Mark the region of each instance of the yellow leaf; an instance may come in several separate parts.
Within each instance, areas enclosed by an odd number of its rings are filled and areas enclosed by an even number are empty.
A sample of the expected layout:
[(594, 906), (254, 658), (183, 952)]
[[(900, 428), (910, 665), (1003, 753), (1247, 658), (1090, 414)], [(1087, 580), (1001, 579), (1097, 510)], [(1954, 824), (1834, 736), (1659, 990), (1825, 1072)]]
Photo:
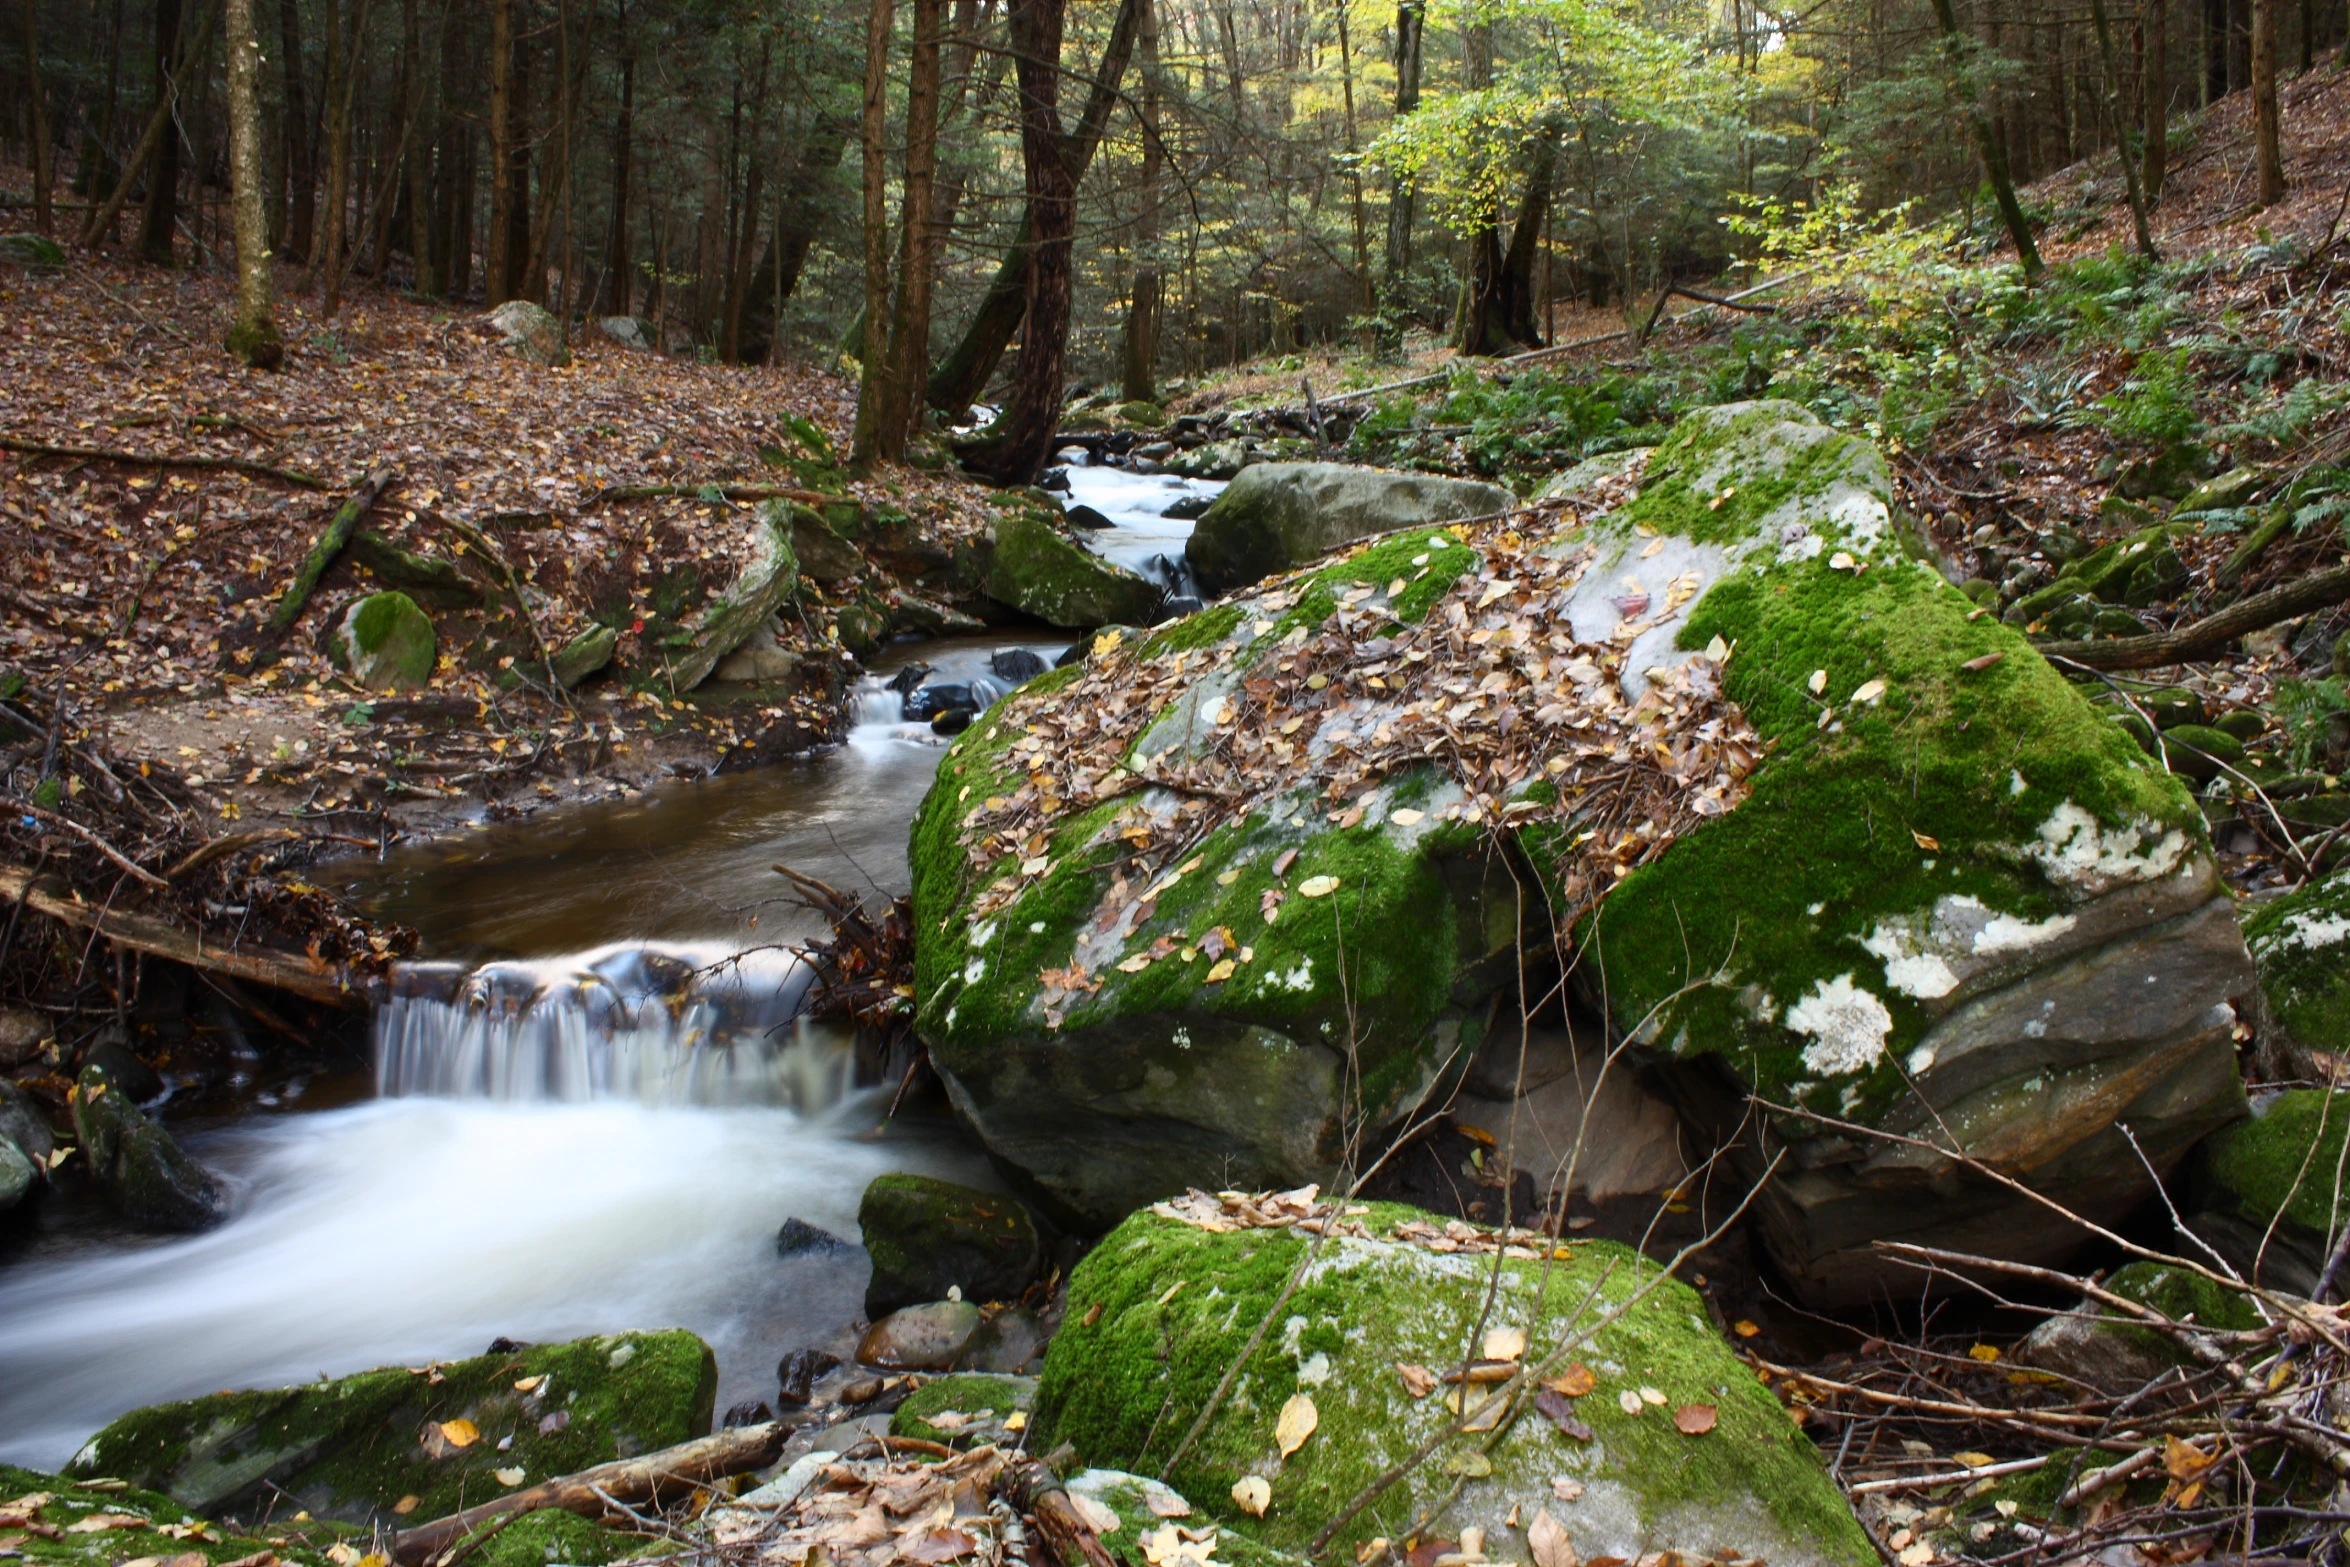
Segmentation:
[(1337, 889), (1340, 883), (1338, 878), (1324, 875), (1307, 878), (1299, 886), (1298, 890), (1304, 897), (1317, 898), (1325, 896)]
[(1850, 699), (1852, 703), (1873, 704), (1883, 696), (1887, 688), (1885, 680), (1879, 678), (1872, 678), (1855, 689)]
[(1994, 1456), (1986, 1453), (1971, 1451), (1953, 1454), (1953, 1461), (1968, 1468), (1981, 1468), (1997, 1462)]
[(496, 1469), (493, 1474), (500, 1484), (510, 1488), (520, 1485), (525, 1477), (525, 1470), (519, 1467)]
[(1516, 1361), (1522, 1358), (1527, 1346), (1527, 1335), (1522, 1328), (1504, 1327), (1488, 1331), (1483, 1340), (1483, 1354), (1485, 1359), (1499, 1361)]
[(1232, 1485), (1231, 1494), (1236, 1505), (1252, 1516), (1263, 1517), (1270, 1500), (1270, 1485), (1262, 1476), (1248, 1475)]
[(1311, 1396), (1301, 1392), (1290, 1397), (1283, 1406), (1277, 1419), (1276, 1438), (1280, 1453), (1285, 1458), (1297, 1451), (1318, 1427), (1318, 1411)]
[(1536, 1567), (1577, 1567), (1577, 1557), (1570, 1542), (1567, 1529), (1544, 1507), (1536, 1515), (1528, 1531), (1527, 1540)]
[(1116, 965), (1121, 972), (1138, 973), (1148, 967), (1153, 960), (1146, 951), (1129, 957)]
[(479, 1440), (480, 1434), (477, 1427), (470, 1421), (461, 1418), (441, 1423), (439, 1429), (443, 1438), (453, 1447), (465, 1448)]
[(2214, 1462), (2215, 1455), (2208, 1455), (2174, 1435), (2165, 1437), (2164, 1468), (2173, 1479), (2184, 1481), (2193, 1480)]
[(1207, 973), (1205, 977), (1207, 983), (1220, 983), (1229, 979), (1235, 970), (1234, 960), (1227, 958), (1216, 962)]
[[(1978, 1343), (1969, 1349), (1969, 1357), (1979, 1362), (1990, 1363), (2000, 1360), (2001, 1352), (1997, 1347), (1988, 1344)], [(1932, 840), (1920, 838), (1920, 847), (1939, 847)]]
[(512, 1383), (514, 1390), (527, 1394), (535, 1391), (546, 1382), (546, 1377), (542, 1374), (521, 1378)]
[(421, 1496), (409, 1494), (400, 1498), (391, 1509), (395, 1515), (404, 1516), (412, 1514), (421, 1503)]
[[(1913, 839), (1920, 850), (1937, 853), (1941, 847), (1937, 838), (1912, 830)], [(1970, 1352), (1976, 1359), (1988, 1361), (1998, 1359), (1998, 1352), (1995, 1348), (1985, 1345), (1978, 1345)]]
[(1740, 1338), (1751, 1338), (1757, 1336), (1761, 1331), (1758, 1325), (1749, 1319), (1740, 1319), (1732, 1324), (1732, 1331)]

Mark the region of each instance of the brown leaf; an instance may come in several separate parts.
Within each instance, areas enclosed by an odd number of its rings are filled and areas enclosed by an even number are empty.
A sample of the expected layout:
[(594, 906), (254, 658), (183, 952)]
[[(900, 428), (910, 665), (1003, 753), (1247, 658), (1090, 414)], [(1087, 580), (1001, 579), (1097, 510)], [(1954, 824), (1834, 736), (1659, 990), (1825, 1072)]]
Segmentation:
[(1284, 1404), (1277, 1419), (1276, 1438), (1280, 1453), (1285, 1458), (1293, 1454), (1311, 1437), (1318, 1426), (1318, 1411), (1311, 1395), (1301, 1392), (1291, 1396)]
[(1594, 1431), (1575, 1414), (1572, 1402), (1565, 1396), (1545, 1385), (1535, 1396), (1534, 1405), (1537, 1411), (1552, 1422), (1561, 1433), (1579, 1442), (1589, 1442), (1595, 1439)]
[(1577, 1559), (1566, 1528), (1544, 1507), (1537, 1514), (1527, 1532), (1527, 1541), (1536, 1567), (1577, 1567)]
[(1545, 1380), (1544, 1387), (1570, 1397), (1580, 1397), (1592, 1391), (1596, 1384), (1596, 1377), (1590, 1366), (1576, 1360), (1564, 1367), (1558, 1376)]
[(1438, 1379), (1427, 1367), (1413, 1363), (1398, 1362), (1396, 1368), (1410, 1396), (1417, 1399), (1426, 1397), (1438, 1384)]
[(1715, 1405), (1693, 1403), (1680, 1406), (1676, 1411), (1674, 1419), (1676, 1428), (1684, 1434), (1693, 1436), (1706, 1434), (1714, 1429), (1717, 1421), (1717, 1409)]
[(978, 1544), (971, 1535), (960, 1529), (942, 1528), (927, 1533), (910, 1545), (901, 1548), (902, 1558), (916, 1563), (933, 1564), (956, 1560), (974, 1553)]

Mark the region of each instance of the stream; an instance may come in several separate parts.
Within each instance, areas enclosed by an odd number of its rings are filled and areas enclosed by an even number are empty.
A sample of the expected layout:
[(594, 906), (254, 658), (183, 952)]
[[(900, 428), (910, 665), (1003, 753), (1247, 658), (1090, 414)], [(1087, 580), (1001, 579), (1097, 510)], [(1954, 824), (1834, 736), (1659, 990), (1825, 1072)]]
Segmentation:
[[(866, 1274), (861, 1255), (777, 1257), (774, 1232), (789, 1217), (853, 1239), (863, 1186), (893, 1169), (994, 1185), (986, 1161), (949, 1120), (912, 1114), (886, 1120), (887, 1089), (855, 1088), (848, 1038), (795, 1016), (807, 976), (784, 946), (825, 933), (771, 868), (780, 862), (846, 890), (906, 891), (906, 833), (946, 743), (903, 715), (891, 673), (918, 659), (933, 683), (987, 680), (996, 651), (1025, 647), (1050, 663), (1070, 640), (1040, 627), (1037, 637), (935, 641), (894, 647), (860, 683), (848, 741), (820, 755), (471, 830), (314, 873), (374, 913), (418, 928), (426, 959), (406, 969), (373, 1020), (372, 1079), (253, 1095), (234, 1120), (173, 1123), (186, 1147), (233, 1185), (233, 1217), (198, 1237), (133, 1236), (91, 1210), (57, 1211), (0, 1272), (0, 1461), (56, 1469), (110, 1418), (145, 1403), (483, 1353), (493, 1339), (548, 1340), (634, 1328), (689, 1327), (714, 1345), (720, 1367), (719, 1408), (773, 1396), (775, 1359), (802, 1344), (848, 1353)], [(1068, 502), (1095, 506), (1115, 525), (1088, 538), (1097, 552), (1168, 583), (1154, 556), (1178, 564), (1190, 524), (1160, 516), (1167, 504), (1220, 486), (1071, 464)]]

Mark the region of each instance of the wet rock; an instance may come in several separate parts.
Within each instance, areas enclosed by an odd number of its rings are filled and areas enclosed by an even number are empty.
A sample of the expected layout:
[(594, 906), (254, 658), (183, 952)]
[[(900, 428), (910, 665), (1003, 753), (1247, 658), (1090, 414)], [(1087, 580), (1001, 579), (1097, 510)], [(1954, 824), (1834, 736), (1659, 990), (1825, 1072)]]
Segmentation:
[(890, 629), (897, 634), (910, 633), (931, 636), (977, 633), (986, 630), (985, 622), (953, 608), (903, 591), (894, 591), (889, 598)]
[(209, 1228), (227, 1215), (227, 1194), (219, 1182), (113, 1083), (102, 1065), (85, 1066), (72, 1093), (73, 1115), (87, 1169), (124, 1216), (144, 1228), (165, 1231), (194, 1231)]
[(788, 1406), (804, 1406), (810, 1402), (815, 1381), (843, 1364), (839, 1357), (823, 1350), (804, 1347), (787, 1352), (779, 1361), (776, 1369), (779, 1401)]
[(384, 590), (353, 602), (334, 635), (334, 653), (360, 687), (373, 692), (420, 691), (429, 685), (436, 663), (437, 644), (432, 622), (406, 593)]
[(719, 1423), (720, 1429), (736, 1429), (770, 1422), (774, 1417), (773, 1411), (764, 1401), (744, 1401), (729, 1407)]
[(859, 574), (867, 567), (864, 554), (853, 541), (843, 536), (825, 516), (803, 504), (773, 500), (765, 505), (773, 514), (770, 522), (787, 528), (802, 574), (821, 584), (836, 584)]
[(104, 1025), (81, 1057), (81, 1067), (97, 1066), (103, 1069), (115, 1088), (137, 1105), (151, 1104), (163, 1095), (166, 1088), (162, 1079), (131, 1047), (127, 1029), (119, 1023), (111, 1022)]
[(1188, 494), (1180, 497), (1163, 510), (1162, 516), (1178, 520), (1194, 520), (1203, 515), (1213, 504), (1216, 496), (1207, 494)]
[(2340, 869), (2248, 914), (2244, 933), (2259, 975), (2263, 1037), (2274, 1030), (2285, 1054), (2350, 1053), (2350, 869)]
[[(2110, 1396), (2126, 1396), (2143, 1388), (2167, 1371), (2191, 1366), (2191, 1359), (2176, 1339), (2092, 1301), (2042, 1322), (2017, 1347), (2012, 1358), (2022, 1364), (2071, 1379)], [(2260, 1326), (2258, 1315), (2244, 1296), (2224, 1290), (2189, 1272), (2150, 1261), (2131, 1262), (2103, 1282), (2111, 1292), (2150, 1307), (2177, 1321), (2217, 1329), (2242, 1330)]]
[(1047, 469), (1039, 478), (1036, 488), (1050, 492), (1065, 493), (1070, 490), (1070, 479), (1066, 467), (1053, 467)]
[(1155, 625), (1198, 613), (1205, 607), (1199, 598), (1186, 594), (1180, 594), (1166, 598), (1151, 622)]
[(991, 655), (990, 666), (992, 673), (1009, 686), (1015, 686), (1045, 672), (1049, 666), (1039, 654), (1025, 648), (1002, 649)]
[(746, 525), (739, 557), (743, 563), (729, 584), (711, 597), (670, 645), (646, 650), (648, 658), (679, 691), (690, 690), (710, 675), (720, 660), (748, 640), (777, 611), (799, 584), (799, 565), (791, 540), (789, 515), (771, 503)]
[(959, 1369), (984, 1373), (1021, 1374), (1033, 1372), (1046, 1347), (1046, 1334), (1034, 1313), (1022, 1307), (1009, 1307), (986, 1318), (966, 1344), (956, 1363)]
[(386, 1516), (405, 1495), (420, 1498), (408, 1515), (431, 1519), (508, 1489), (492, 1471), (519, 1467), (529, 1483), (569, 1474), (616, 1457), (652, 1452), (709, 1432), (717, 1367), (709, 1348), (691, 1333), (673, 1330), (593, 1337), (439, 1364), (430, 1380), (402, 1365), (278, 1390), (230, 1392), (132, 1411), (103, 1429), (76, 1457), (73, 1474), (110, 1476), (164, 1492), (195, 1511), (217, 1517), (268, 1516), (293, 1495), (316, 1516), (364, 1524)]
[(6, 1213), (24, 1202), (40, 1183), (41, 1173), (14, 1141), (0, 1135), (0, 1214)]
[(1295, 567), (1353, 540), (1408, 527), (1437, 524), (1496, 512), (1516, 503), (1509, 491), (1489, 484), (1328, 463), (1256, 463), (1242, 471), (1199, 519), (1184, 553), (1203, 590), (1221, 594)]
[(596, 626), (580, 633), (555, 652), (553, 666), (555, 678), (566, 689), (574, 688), (609, 665), (618, 642), (618, 630), (610, 626)]
[[(1229, 1366), (1237, 1369), (1226, 1396), (1163, 1482), (1182, 1495), (1212, 1499), (1218, 1525), (1274, 1549), (1300, 1551), (1374, 1474), (1402, 1472), (1380, 1515), (1359, 1517), (1331, 1542), (1331, 1559), (1345, 1561), (1392, 1522), (1436, 1510), (1424, 1537), (1456, 1539), (1471, 1527), (1500, 1542), (1550, 1512), (1583, 1559), (1671, 1550), (1701, 1560), (1728, 1542), (1779, 1567), (1868, 1567), (1874, 1552), (1813, 1447), (1709, 1323), (1703, 1300), (1679, 1281), (1661, 1281), (1635, 1304), (1630, 1298), (1653, 1271), (1625, 1246), (1580, 1242), (1564, 1262), (1450, 1254), (1390, 1238), (1345, 1239), (1276, 1307), (1312, 1242), (1290, 1229), (1239, 1229), (1219, 1234), (1145, 1211), (1121, 1223), (1072, 1273), (1067, 1318), (1041, 1373), (1028, 1447), (1041, 1452), (1067, 1442), (1085, 1466), (1157, 1473), (1168, 1468), (1168, 1431), (1189, 1431)], [(1484, 1305), (1483, 1280), (1499, 1274), (1491, 1325), (1525, 1331), (1525, 1360), (1539, 1363), (1571, 1332), (1604, 1323), (1572, 1357), (1596, 1372), (1596, 1385), (1579, 1398), (1550, 1394), (1558, 1418), (1530, 1410), (1493, 1441), (1470, 1438), (1423, 1465), (1406, 1461), (1459, 1419), (1442, 1389), (1414, 1398), (1396, 1367), (1456, 1364)], [(1240, 1475), (1271, 1477), (1276, 1504), (1259, 1519), (1237, 1516), (1221, 1504)], [(1318, 1416), (1312, 1434), (1285, 1456), (1275, 1435), (1285, 1407), (1302, 1395)], [(1710, 1430), (1684, 1436), (1676, 1420), (1685, 1407), (1711, 1412)], [(1385, 1208), (1366, 1218), (1376, 1237), (1416, 1214)], [(1291, 1327), (1248, 1346), (1269, 1311)], [(1582, 1488), (1572, 1504), (1553, 1485), (1562, 1478)], [(1469, 1470), (1451, 1452), (1484, 1458)]]
[(36, 1162), (45, 1166), (54, 1148), (54, 1139), (46, 1118), (15, 1083), (0, 1078), (0, 1139), (7, 1140)]
[(868, 604), (860, 602), (844, 606), (835, 617), (836, 634), (842, 646), (861, 658), (873, 656), (884, 645), (889, 626), (886, 615)]
[(894, 1371), (944, 1371), (952, 1368), (982, 1323), (981, 1309), (969, 1301), (936, 1301), (892, 1312), (873, 1324), (861, 1338), (854, 1355), (858, 1364)]
[(2350, 1165), (2344, 1155), (2345, 1108), (2324, 1090), (2306, 1089), (2264, 1094), (2252, 1100), (2250, 1117), (2213, 1135), (2198, 1149), (2190, 1167), (2191, 1229), (2233, 1264), (2242, 1276), (2268, 1287), (2308, 1295), (2324, 1265), (2331, 1241), (2350, 1221)]
[(825, 1256), (843, 1255), (854, 1249), (850, 1242), (796, 1217), (787, 1219), (779, 1229), (775, 1241), (776, 1254), (784, 1259), (808, 1255)]
[(959, 735), (967, 730), (976, 715), (969, 709), (957, 708), (939, 712), (930, 719), (930, 726), (933, 733), (942, 736)]
[(1090, 505), (1076, 504), (1065, 508), (1065, 518), (1070, 526), (1089, 531), (1096, 531), (1113, 527), (1114, 523), (1108, 516)]
[(925, 1176), (903, 1173), (880, 1176), (867, 1187), (860, 1204), (859, 1223), (873, 1267), (866, 1294), (867, 1312), (873, 1319), (915, 1302), (937, 1301), (956, 1289), (965, 1301), (1009, 1300), (1019, 1296), (1036, 1277), (1042, 1262), (1041, 1242), (1033, 1218), (1017, 1199)]
[(512, 351), (540, 366), (552, 366), (565, 361), (559, 322), (554, 315), (538, 304), (524, 300), (511, 300), (490, 311), (483, 319), (499, 333)]
[(1004, 516), (995, 524), (993, 553), (984, 588), (990, 598), (1051, 624), (1067, 628), (1088, 628), (1115, 622), (1133, 623), (1146, 620), (1162, 596), (1156, 587), (1135, 574), (1096, 555), (1066, 537), (1040, 513), (1024, 509)]
[(599, 329), (612, 340), (627, 348), (649, 350), (658, 348), (651, 323), (632, 316), (607, 316), (598, 319)]

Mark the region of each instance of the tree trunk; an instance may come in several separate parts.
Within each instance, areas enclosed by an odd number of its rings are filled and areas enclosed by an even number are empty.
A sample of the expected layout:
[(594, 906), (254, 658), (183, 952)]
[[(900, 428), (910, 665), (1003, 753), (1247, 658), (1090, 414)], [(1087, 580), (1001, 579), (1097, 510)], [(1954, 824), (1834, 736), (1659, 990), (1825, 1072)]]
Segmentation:
[[(1408, 171), (1392, 175), (1385, 249), (1383, 286), (1378, 329), (1379, 357), (1390, 360), (1400, 358), (1404, 327), (1410, 311), (1407, 296), (1416, 191)], [(1407, 0), (1398, 7), (1395, 29), (1394, 63), (1397, 80), (1394, 113), (1397, 122), (1415, 110), (1419, 103), (1425, 18), (1424, 0)]]
[(635, 36), (629, 29), (625, 0), (619, 10), (618, 24), (621, 32), (620, 85), (614, 128), (614, 156), (612, 180), (612, 207), (605, 264), (606, 292), (599, 307), (614, 315), (628, 315), (632, 296), (631, 256), (629, 238), (630, 188), (633, 160), (634, 92), (636, 52)]
[(179, 83), (200, 67), (208, 50), (220, 8), (209, 10), (195, 40), (185, 50), (173, 78), (173, 87), (153, 106), (131, 160), (123, 166), (108, 197), (95, 208), (81, 232), (79, 242), (85, 249), (95, 246), (100, 236), (110, 231), (135, 184), (159, 154), (160, 148), (177, 133), (172, 129), (172, 113)]
[(288, 259), (307, 262), (314, 238), (317, 198), (316, 117), (311, 108), (301, 37), (298, 0), (279, 0), (281, 68), (285, 99), (283, 122), (288, 193), (284, 253)]
[(1363, 312), (1367, 317), (1376, 311), (1376, 293), (1367, 258), (1367, 220), (1361, 171), (1355, 159), (1359, 151), (1355, 96), (1346, 0), (1340, 0), (1335, 9), (1343, 95), (1345, 145), (1350, 161), (1348, 170), (1351, 192), (1354, 264), (1360, 286)]
[(2282, 199), (2288, 189), (2281, 157), (2280, 113), (2277, 80), (2276, 0), (2252, 0), (2251, 55), (2250, 68), (2258, 181), (2258, 199), (2262, 206), (2273, 205)]
[(24, 49), (32, 139), (35, 219), (36, 231), (45, 236), (53, 233), (52, 183), (53, 175), (50, 130), (46, 111), (44, 80), (40, 65), (37, 22), (37, 0), (20, 0), (22, 15), (22, 40)]
[(167, 113), (166, 132), (154, 151), (147, 175), (147, 192), (139, 241), (140, 257), (151, 264), (170, 266), (174, 259), (174, 233), (176, 229), (180, 134), (167, 109), (175, 93), (173, 65), (181, 33), (181, 0), (156, 0), (153, 36), (153, 67), (155, 103)]
[(2159, 202), (2167, 172), (2168, 106), (2169, 93), (2167, 19), (2170, 0), (2145, 0), (2146, 63), (2143, 86), (2144, 102), (2144, 149), (2142, 182), (2145, 200), (2150, 207)]
[(2045, 270), (2010, 177), (2005, 152), (1994, 135), (1968, 80), (1963, 53), (1966, 42), (1951, 0), (1934, 0), (1934, 8), (1945, 42), (1954, 94), (1958, 99), (2003, 220), (2027, 278), (2037, 280)]
[[(2147, 201), (2141, 184), (2139, 158), (2134, 128), (2122, 102), (2106, 0), (2091, 0), (2092, 19), (2099, 51), (2105, 113), (2116, 139), (2117, 153), (2132, 214), (2135, 239), (2142, 254), (2150, 260), (2161, 259), (2150, 232)], [(2262, 0), (2262, 4), (2272, 4), (2274, 0)]]
[(273, 370), (283, 365), (283, 345), (274, 319), (265, 188), (259, 82), (263, 62), (253, 16), (254, 0), (224, 0), (228, 58), (227, 87), (230, 160), (237, 285), (235, 319), (226, 339), (230, 352), (254, 368)]
[(486, 269), (486, 301), (493, 307), (512, 298), (512, 275), (517, 264), (512, 255), (513, 221), (517, 203), (514, 181), (516, 142), (513, 120), (514, 58), (513, 0), (488, 0), (490, 17), (489, 98), (488, 112), (491, 168), (491, 194)]
[[(956, 348), (930, 377), (926, 395), (930, 406), (957, 415), (980, 397), (1022, 320), (1029, 299), (1028, 278), (1034, 247), (1040, 243), (1033, 210), (1028, 211), (979, 308)], [(1083, 177), (1119, 97), (1119, 90), (1138, 32), (1142, 0), (1122, 0), (1076, 131), (1066, 139), (1060, 160), (1073, 189)]]
[(1122, 394), (1127, 401), (1156, 402), (1155, 373), (1161, 313), (1162, 276), (1157, 253), (1164, 155), (1160, 132), (1161, 89), (1156, 8), (1151, 0), (1142, 0), (1138, 45), (1143, 86), (1140, 120), (1143, 143), (1142, 172), (1136, 233), (1141, 256), (1134, 273), (1122, 336)]
[[(775, 270), (770, 286), (754, 289), (764, 296), (771, 294), (776, 308), (792, 297), (807, 255), (821, 230), (825, 215), (824, 198), (832, 171), (837, 167), (849, 141), (849, 123), (839, 115), (819, 114), (804, 140), (800, 154), (779, 198), (777, 243), (771, 260)], [(780, 320), (769, 324), (770, 332), (780, 330)]]
[(764, 159), (755, 141), (752, 153), (734, 255), (730, 264), (721, 353), (727, 363), (743, 363), (741, 348), (744, 312), (759, 229), (759, 220), (764, 198)]
[(943, 0), (915, 0), (906, 119), (906, 160), (901, 212), (899, 277), (892, 315), (883, 400), (879, 409), (873, 455), (887, 461), (902, 461), (921, 406), (928, 362), (932, 301), (932, 263), (937, 250), (932, 226), (937, 157)]
[(317, 254), (310, 263), (309, 272), (322, 278), (321, 314), (330, 319), (339, 311), (341, 281), (347, 261), (345, 240), (351, 182), (353, 112), (359, 74), (357, 67), (367, 20), (368, 0), (359, 0), (351, 19), (348, 43), (338, 36), (335, 20), (341, 10), (330, 0), (328, 177), (326, 222)]
[(886, 222), (887, 147), (886, 138), (888, 70), (893, 16), (892, 0), (869, 0), (860, 134), (862, 151), (862, 208), (863, 304), (861, 340), (857, 352), (862, 370), (854, 447), (869, 451), (879, 404), (870, 391), (886, 376), (887, 326), (889, 291), (889, 249)]
[(1023, 166), (1033, 239), (1028, 255), (1025, 324), (1011, 393), (988, 446), (966, 458), (966, 468), (1004, 485), (1031, 483), (1043, 466), (1060, 414), (1070, 318), (1075, 181), (1060, 127), (1057, 104), (1065, 0), (1015, 0), (1008, 12), (1020, 94)]
[[(404, 0), (404, 27), (412, 72), (408, 102), (409, 127), (406, 136), (407, 193), (414, 294), (426, 298), (439, 292), (431, 217), (432, 153), (437, 139), (425, 133), (426, 117), (434, 83), (429, 80), (420, 16), (420, 0)], [(448, 25), (445, 10), (441, 26)]]

